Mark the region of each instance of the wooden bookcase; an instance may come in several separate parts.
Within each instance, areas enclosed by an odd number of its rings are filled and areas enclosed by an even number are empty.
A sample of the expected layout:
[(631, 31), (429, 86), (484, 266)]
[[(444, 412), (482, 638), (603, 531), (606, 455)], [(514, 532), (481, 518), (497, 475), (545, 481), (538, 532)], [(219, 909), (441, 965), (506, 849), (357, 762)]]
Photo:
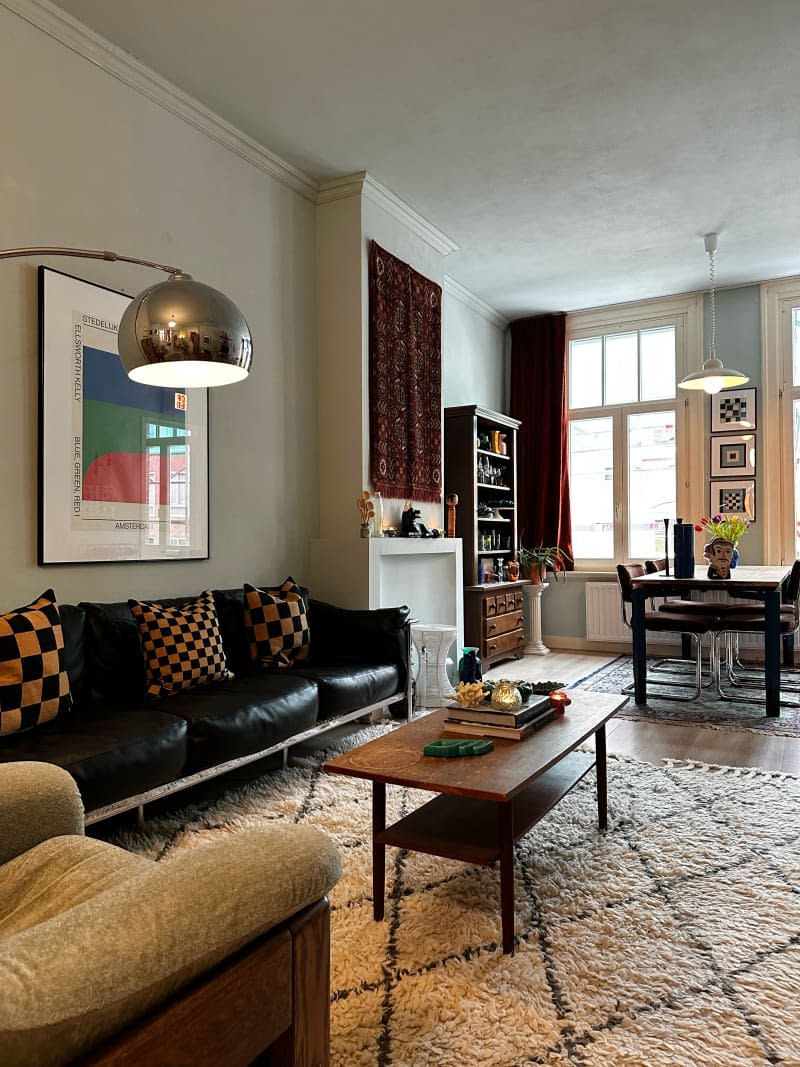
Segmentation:
[(464, 636), (466, 645), (477, 647), (484, 667), (504, 659), (522, 657), (526, 638), (523, 625), (523, 581), (481, 580), (488, 568), (494, 576), (498, 559), (505, 564), (516, 557), (518, 542), (517, 498), (517, 437), (521, 422), (506, 415), (474, 405), (444, 409), (444, 443), (445, 495), (458, 494), (455, 535), (462, 539), (464, 576)]

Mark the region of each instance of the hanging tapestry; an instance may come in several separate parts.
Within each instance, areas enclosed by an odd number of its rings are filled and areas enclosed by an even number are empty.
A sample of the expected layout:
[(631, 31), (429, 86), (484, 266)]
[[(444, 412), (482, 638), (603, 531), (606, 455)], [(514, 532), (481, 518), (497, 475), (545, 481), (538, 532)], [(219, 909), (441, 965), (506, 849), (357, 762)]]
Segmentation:
[(442, 458), (441, 447), (441, 288), (383, 249), (372, 241), (369, 260), (370, 327), (370, 469), (372, 489), (386, 497), (437, 503), (441, 501)]

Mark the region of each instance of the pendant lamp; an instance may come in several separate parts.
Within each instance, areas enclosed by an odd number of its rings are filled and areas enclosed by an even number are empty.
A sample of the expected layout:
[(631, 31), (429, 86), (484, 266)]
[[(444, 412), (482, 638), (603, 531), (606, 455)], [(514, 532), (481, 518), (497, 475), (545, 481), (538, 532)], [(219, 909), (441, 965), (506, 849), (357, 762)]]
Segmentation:
[(233, 383), (247, 377), (252, 362), (252, 336), (243, 314), (229, 298), (214, 288), (196, 281), (179, 268), (101, 250), (45, 247), (0, 250), (0, 259), (34, 255), (53, 255), (126, 262), (155, 268), (168, 273), (169, 279), (150, 286), (132, 300), (121, 317), (118, 329), (118, 347), (120, 359), (130, 378), (140, 383), (169, 388), (183, 387), (187, 388), (210, 387)]
[(742, 372), (726, 367), (716, 356), (715, 346), (716, 334), (715, 273), (715, 255), (718, 245), (718, 235), (714, 233), (705, 234), (705, 249), (709, 256), (710, 282), (711, 339), (708, 357), (701, 370), (691, 373), (678, 382), (678, 388), (690, 390), (702, 390), (709, 394), (714, 394), (726, 388), (732, 388), (745, 384), (750, 378)]

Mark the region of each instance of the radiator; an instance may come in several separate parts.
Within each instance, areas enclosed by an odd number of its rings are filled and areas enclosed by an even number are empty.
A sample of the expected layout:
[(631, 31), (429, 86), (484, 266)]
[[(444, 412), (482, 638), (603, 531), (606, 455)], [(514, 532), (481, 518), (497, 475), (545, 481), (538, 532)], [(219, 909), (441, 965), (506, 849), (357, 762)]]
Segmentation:
[[(617, 582), (587, 582), (585, 586), (586, 639), (590, 641), (615, 642), (624, 642), (630, 645), (632, 639), (631, 630), (622, 622), (620, 589)], [(674, 635), (648, 632), (647, 643), (673, 643), (677, 640)], [(663, 602), (661, 598), (654, 598), (655, 605)], [(628, 604), (627, 616), (630, 621), (630, 608)]]
[[(631, 630), (623, 624), (621, 614), (621, 597), (618, 584), (609, 582), (588, 582), (585, 586), (585, 604), (586, 638), (590, 641), (631, 643)], [(740, 639), (740, 648), (763, 648), (763, 637), (755, 634), (741, 634)], [(675, 635), (667, 633), (661, 634), (649, 631), (647, 637), (648, 645), (660, 643), (674, 643), (677, 639)], [(648, 600), (648, 610), (657, 610), (658, 605), (664, 602), (664, 598), (652, 598), (653, 609)], [(693, 595), (702, 599), (719, 599), (719, 593), (698, 594)], [(753, 605), (753, 601), (730, 597), (731, 603)], [(626, 612), (630, 620), (630, 605)]]

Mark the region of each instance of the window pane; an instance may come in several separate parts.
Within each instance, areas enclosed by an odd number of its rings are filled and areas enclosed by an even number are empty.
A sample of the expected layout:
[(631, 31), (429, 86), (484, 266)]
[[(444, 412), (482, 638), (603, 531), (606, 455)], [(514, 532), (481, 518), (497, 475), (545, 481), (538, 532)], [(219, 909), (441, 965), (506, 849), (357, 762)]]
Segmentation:
[(636, 402), (638, 398), (638, 332), (612, 335), (606, 336), (605, 370), (605, 405)]
[(613, 500), (613, 424), (611, 418), (570, 421), (569, 429), (570, 492), (574, 551), (576, 558), (614, 559)]
[(674, 521), (676, 512), (676, 443), (674, 411), (659, 411), (629, 415), (628, 427), (628, 553), (631, 558), (642, 559), (664, 556), (664, 518)]
[(569, 370), (569, 407), (573, 409), (598, 406), (602, 404), (602, 339), (598, 338), (570, 341)]
[(670, 326), (641, 331), (640, 338), (641, 364), (641, 400), (667, 399), (676, 396), (676, 373), (675, 328)]
[(793, 378), (793, 385), (797, 386), (800, 385), (800, 308), (796, 307), (792, 309), (792, 356)]

